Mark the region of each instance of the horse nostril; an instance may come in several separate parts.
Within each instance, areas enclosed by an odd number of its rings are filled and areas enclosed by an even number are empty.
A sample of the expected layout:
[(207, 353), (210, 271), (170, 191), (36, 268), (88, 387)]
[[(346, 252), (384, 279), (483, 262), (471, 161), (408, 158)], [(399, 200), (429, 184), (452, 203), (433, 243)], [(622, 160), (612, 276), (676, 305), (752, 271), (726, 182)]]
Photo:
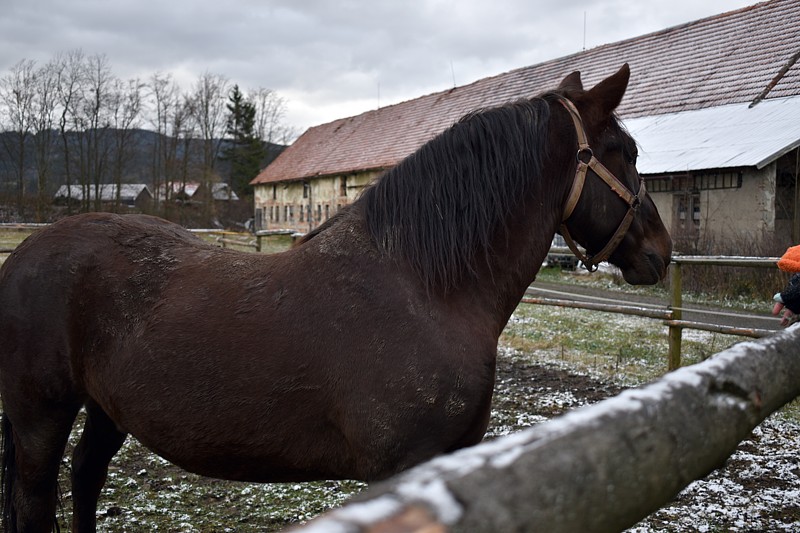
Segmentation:
[(670, 255), (665, 258), (665, 257), (656, 253), (648, 252), (646, 256), (649, 262), (656, 272), (658, 273), (659, 279), (663, 279), (666, 275), (668, 265), (671, 259)]

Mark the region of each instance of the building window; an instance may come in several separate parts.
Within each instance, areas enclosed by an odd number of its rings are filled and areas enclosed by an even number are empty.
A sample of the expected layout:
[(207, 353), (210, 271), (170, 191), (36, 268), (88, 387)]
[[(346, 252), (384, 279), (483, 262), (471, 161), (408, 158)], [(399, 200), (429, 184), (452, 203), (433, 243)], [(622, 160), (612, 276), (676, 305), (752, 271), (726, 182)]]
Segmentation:
[(277, 199), (277, 185), (273, 184), (272, 189), (272, 199), (275, 200)]
[(254, 230), (259, 231), (263, 229), (264, 220), (264, 215), (263, 208), (256, 208), (255, 213), (254, 226)]
[(300, 216), (300, 222), (303, 222), (304, 220), (304, 205), (301, 204), (300, 207), (299, 218)]
[(319, 222), (321, 221), (322, 217), (322, 209), (321, 204), (317, 204), (317, 210), (316, 221)]
[(340, 196), (346, 196), (347, 194), (347, 176), (342, 176), (340, 179)]
[(690, 191), (711, 190), (732, 189), (741, 188), (742, 184), (742, 172), (713, 172), (715, 173), (669, 175), (645, 179), (647, 191), (652, 193), (667, 192), (683, 192)]
[(288, 220), (293, 221), (294, 221), (294, 205), (290, 205), (289, 207), (288, 205)]
[(327, 220), (330, 216), (330, 208), (329, 204), (326, 204), (325, 207), (325, 220)]
[(309, 190), (310, 186), (308, 182), (303, 182), (303, 198), (306, 199), (309, 197)]

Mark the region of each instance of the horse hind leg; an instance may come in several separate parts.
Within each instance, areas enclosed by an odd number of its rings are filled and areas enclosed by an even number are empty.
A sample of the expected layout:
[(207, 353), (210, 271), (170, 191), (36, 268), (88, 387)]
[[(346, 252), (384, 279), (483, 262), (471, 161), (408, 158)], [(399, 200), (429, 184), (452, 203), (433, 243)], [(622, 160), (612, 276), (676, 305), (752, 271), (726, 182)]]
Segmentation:
[(79, 406), (55, 406), (35, 417), (26, 416), (17, 418), (15, 423), (7, 413), (2, 414), (3, 449), (2, 456), (3, 519), (5, 532), (46, 532), (59, 529), (56, 514), (58, 499), (58, 472), (68, 437)]
[(86, 404), (86, 420), (80, 440), (73, 453), (72, 488), (73, 511), (72, 528), (73, 532), (94, 532), (96, 527), (96, 514), (98, 498), (106, 480), (109, 463), (125, 441), (127, 434), (119, 431), (116, 425), (96, 403), (91, 401)]

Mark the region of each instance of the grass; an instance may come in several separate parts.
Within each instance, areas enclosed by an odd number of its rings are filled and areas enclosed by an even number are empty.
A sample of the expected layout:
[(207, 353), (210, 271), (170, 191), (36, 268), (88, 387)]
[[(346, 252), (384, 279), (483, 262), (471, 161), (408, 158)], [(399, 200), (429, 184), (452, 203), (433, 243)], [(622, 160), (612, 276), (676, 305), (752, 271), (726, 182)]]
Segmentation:
[[(292, 237), (289, 235), (271, 235), (262, 237), (262, 252), (267, 254), (276, 253), (289, 249), (292, 244)], [(230, 241), (240, 241), (244, 243), (255, 242), (256, 238), (252, 235), (247, 233), (228, 233), (223, 236)], [(226, 247), (232, 249), (245, 252), (254, 252), (255, 248), (245, 245), (241, 246), (227, 242)], [(217, 244), (217, 238), (222, 234), (211, 234), (203, 233), (198, 235), (204, 240), (213, 244)]]
[[(501, 343), (518, 352), (533, 354), (538, 363), (562, 363), (626, 386), (638, 385), (660, 377), (667, 371), (668, 342), (667, 327), (657, 320), (610, 313), (521, 304), (514, 313), (501, 337)], [(699, 334), (686, 330), (682, 344), (682, 360), (685, 365), (697, 363), (713, 354), (741, 341), (741, 337), (708, 333)]]
[[(16, 247), (26, 238), (31, 234), (33, 230), (21, 230), (0, 228), (0, 249), (7, 249)], [(262, 253), (275, 253), (286, 250), (292, 245), (292, 240), (291, 236), (283, 235), (265, 236), (262, 241)], [(247, 241), (252, 241), (256, 238), (248, 234), (239, 234), (228, 236), (232, 239)], [(200, 237), (210, 243), (214, 243), (218, 235), (210, 234), (200, 234)], [(229, 245), (231, 249), (250, 252), (254, 251), (252, 247), (243, 246)], [(8, 256), (7, 253), (0, 253), (0, 266)]]
[[(31, 231), (29, 230), (22, 231), (20, 230), (0, 229), (0, 250), (5, 249), (12, 249), (19, 245), (22, 241), (30, 235)], [(1, 266), (9, 254), (5, 253), (0, 253), (0, 264)]]
[[(584, 271), (566, 272), (556, 268), (542, 268), (537, 275), (537, 281), (586, 286), (624, 293), (644, 295), (661, 298), (665, 303), (670, 299), (669, 287), (664, 282), (651, 286), (630, 286), (618, 275), (598, 272), (588, 276)], [(774, 285), (770, 283), (763, 283), (758, 297), (728, 294), (716, 294), (708, 292), (696, 292), (687, 290), (684, 285), (682, 296), (683, 302), (704, 305), (710, 305), (733, 311), (762, 311), (772, 306), (772, 295), (783, 287), (780, 285)], [(684, 266), (684, 271), (688, 268), (693, 268)]]

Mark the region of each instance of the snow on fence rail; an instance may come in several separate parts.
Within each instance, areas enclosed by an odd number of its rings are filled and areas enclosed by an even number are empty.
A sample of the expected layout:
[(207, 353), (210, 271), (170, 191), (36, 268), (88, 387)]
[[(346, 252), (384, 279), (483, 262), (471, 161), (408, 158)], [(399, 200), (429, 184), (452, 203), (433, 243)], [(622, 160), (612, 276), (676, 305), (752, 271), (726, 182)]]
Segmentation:
[(763, 419), (800, 394), (800, 324), (767, 338), (740, 343), (701, 363), (681, 368), (642, 388), (627, 390), (619, 395), (526, 430), (432, 460), (371, 488), (348, 504), (295, 529), (305, 533), (452, 532), (545, 531), (553, 533), (620, 531), (632, 526), (674, 498), (686, 485), (718, 468)]

